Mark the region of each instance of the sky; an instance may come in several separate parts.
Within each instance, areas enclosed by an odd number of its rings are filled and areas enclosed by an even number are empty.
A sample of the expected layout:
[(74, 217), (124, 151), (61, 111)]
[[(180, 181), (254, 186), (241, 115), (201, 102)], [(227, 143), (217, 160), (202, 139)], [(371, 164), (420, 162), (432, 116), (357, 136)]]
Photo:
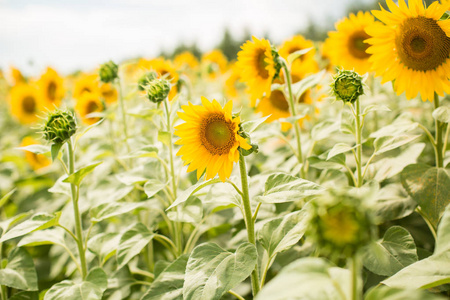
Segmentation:
[(321, 23), (329, 19), (336, 20), (343, 17), (348, 5), (357, 2), (366, 3), (370, 0), (202, 0), (25, 0), (0, 0), (0, 68), (6, 70), (11, 66), (16, 66), (26, 74), (31, 75), (42, 72), (46, 66), (51, 66), (60, 72), (67, 73), (77, 70), (89, 70), (110, 59), (120, 62), (125, 59), (141, 56), (154, 57), (164, 50), (170, 51), (181, 42), (189, 45), (195, 41), (202, 51), (210, 50), (220, 42), (225, 28), (229, 28), (234, 37), (241, 37), (246, 27), (252, 35), (260, 37), (268, 33), (273, 43), (280, 43), (307, 25), (310, 19)]

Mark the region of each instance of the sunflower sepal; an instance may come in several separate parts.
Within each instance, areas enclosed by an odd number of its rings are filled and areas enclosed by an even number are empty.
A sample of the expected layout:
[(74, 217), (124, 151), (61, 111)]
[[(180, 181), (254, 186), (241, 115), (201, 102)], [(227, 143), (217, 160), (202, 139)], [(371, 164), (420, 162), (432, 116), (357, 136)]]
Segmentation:
[(158, 75), (155, 71), (151, 71), (147, 72), (138, 79), (138, 90), (143, 91), (145, 90), (145, 86), (147, 85), (153, 80), (157, 79)]
[(259, 151), (259, 146), (256, 144), (248, 143), (251, 147), (252, 148), (248, 149), (247, 150), (241, 147), (239, 147), (239, 151), (243, 156), (247, 156), (253, 153), (258, 153)]
[(274, 62), (275, 73), (273, 77), (272, 81), (280, 78), (280, 72), (282, 67), (282, 63), (284, 63), (280, 60), (285, 60), (279, 55), (278, 51), (274, 45), (271, 45), (271, 50)]

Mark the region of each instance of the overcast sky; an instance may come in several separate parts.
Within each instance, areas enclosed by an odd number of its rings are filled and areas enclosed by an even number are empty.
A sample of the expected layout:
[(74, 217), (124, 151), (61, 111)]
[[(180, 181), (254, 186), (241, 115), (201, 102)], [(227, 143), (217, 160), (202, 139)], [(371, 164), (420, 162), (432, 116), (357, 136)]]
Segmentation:
[(322, 22), (328, 19), (342, 18), (349, 3), (362, 2), (366, 3), (370, 0), (224, 0), (220, 1), (206, 0), (61, 0), (0, 0), (0, 68), (7, 69), (11, 64), (30, 74), (39, 73), (48, 65), (55, 67), (58, 71), (66, 73), (79, 69), (90, 69), (103, 62), (112, 59), (117, 61), (138, 56), (152, 57), (164, 50), (172, 50), (180, 41), (188, 44), (195, 41), (202, 50), (209, 50), (221, 40), (224, 28), (228, 27), (236, 38), (243, 34), (244, 28), (248, 28), (253, 35), (259, 37), (267, 32), (274, 43), (280, 42), (307, 25), (309, 18)]

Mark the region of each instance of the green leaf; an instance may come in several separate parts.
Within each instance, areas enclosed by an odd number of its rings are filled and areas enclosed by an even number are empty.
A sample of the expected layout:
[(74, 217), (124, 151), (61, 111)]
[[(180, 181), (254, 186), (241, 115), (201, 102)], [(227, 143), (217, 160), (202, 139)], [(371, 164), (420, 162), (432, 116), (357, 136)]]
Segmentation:
[(341, 132), (346, 134), (350, 134), (354, 135), (355, 133), (355, 127), (356, 127), (355, 123), (355, 119), (354, 115), (350, 112), (346, 110), (341, 111), (340, 130)]
[(301, 56), (307, 53), (314, 48), (312, 47), (309, 48), (298, 50), (288, 55), (287, 60), (288, 65), (291, 66), (293, 61), (300, 57)]
[(414, 164), (406, 167), (401, 173), (401, 181), (403, 186), (410, 196), (418, 203), (426, 217), (427, 217), (433, 226), (436, 226), (446, 207), (450, 202), (450, 178), (446, 169), (433, 167), (423, 164)]
[(418, 138), (421, 135), (401, 135), (397, 136), (387, 136), (379, 137), (374, 140), (374, 154), (377, 155), (394, 149), (404, 145)]
[(144, 190), (148, 198), (150, 198), (152, 197), (164, 188), (167, 184), (160, 181), (156, 179), (151, 179), (147, 181), (144, 186)]
[(115, 232), (108, 232), (106, 233), (101, 233), (96, 235), (89, 239), (87, 246), (88, 250), (95, 254), (99, 257), (103, 264), (116, 253), (116, 249), (120, 242), (121, 237), (119, 233)]
[(282, 173), (276, 173), (269, 176), (265, 184), (265, 191), (263, 195), (255, 197), (255, 200), (260, 202), (267, 203), (280, 203), (301, 200), (307, 197), (320, 193), (323, 189), (322, 187), (310, 181), (306, 180), (286, 174)]
[(253, 132), (270, 117), (270, 115), (254, 120), (248, 121), (241, 123), (241, 127), (244, 131), (245, 132), (249, 134)]
[(139, 254), (142, 250), (152, 239), (154, 235), (145, 225), (141, 223), (137, 223), (123, 234), (120, 240), (119, 246), (117, 250), (117, 261), (119, 265), (118, 268), (119, 269), (126, 265), (133, 257)]
[(315, 74), (310, 75), (296, 83), (292, 84), (292, 88), (294, 96), (297, 101), (294, 103), (298, 103), (300, 98), (305, 91), (320, 83), (323, 79), (324, 75), (326, 74), (325, 70), (323, 70)]
[(409, 215), (414, 212), (414, 211), (417, 206), (417, 202), (407, 195), (401, 185), (396, 183), (397, 184), (390, 184), (385, 186), (380, 190), (378, 195), (372, 204), (373, 210), (376, 217), (377, 224), (381, 224), (385, 222), (393, 220), (400, 219)]
[(93, 171), (96, 167), (102, 163), (103, 162), (97, 162), (80, 169), (74, 173), (70, 175), (65, 179), (64, 178), (63, 182), (70, 183), (75, 184), (73, 185), (79, 186), (84, 177)]
[(59, 245), (67, 248), (64, 238), (65, 232), (62, 228), (50, 228), (43, 230), (35, 231), (22, 238), (18, 244), (18, 247), (29, 246), (35, 246), (53, 244)]
[(0, 199), (0, 208), (3, 207), (14, 193), (17, 190), (15, 189), (12, 190), (5, 195)]
[(367, 269), (376, 274), (386, 276), (391, 276), (405, 267), (418, 261), (417, 250), (413, 239), (407, 230), (399, 226), (393, 226), (387, 230), (382, 240), (374, 242), (367, 247), (363, 254), (363, 264)]
[(35, 145), (30, 145), (22, 147), (18, 147), (14, 149), (28, 151), (37, 154), (42, 154), (50, 152), (50, 150), (49, 146), (37, 144), (33, 144)]
[(186, 266), (188, 261), (188, 255), (186, 254), (181, 256), (173, 262), (166, 267), (159, 275), (152, 284), (150, 288), (144, 295), (140, 300), (183, 300), (183, 288), (185, 273)]
[(365, 116), (369, 113), (375, 111), (390, 111), (392, 110), (388, 107), (384, 105), (380, 105), (372, 104), (374, 105), (370, 105), (365, 108), (362, 115)]
[(214, 179), (212, 179), (208, 181), (202, 181), (201, 179), (194, 185), (185, 190), (182, 194), (177, 197), (177, 199), (166, 209), (168, 210), (188, 200), (188, 198), (196, 193), (196, 192), (209, 185), (221, 182), (222, 181), (218, 178)]
[(327, 158), (327, 160), (339, 154), (344, 153), (350, 151), (355, 148), (357, 147), (355, 146), (352, 147), (344, 143), (338, 143), (333, 146), (333, 147), (329, 152)]
[(315, 141), (319, 141), (325, 139), (329, 137), (336, 131), (339, 129), (339, 123), (330, 121), (324, 121), (317, 124), (312, 128), (311, 133), (311, 138)]
[(69, 280), (65, 280), (52, 286), (47, 292), (44, 297), (44, 300), (101, 300), (103, 294), (106, 289), (107, 285), (107, 274), (100, 268), (96, 268), (91, 270), (86, 279), (86, 280), (79, 283), (74, 282)]
[(60, 213), (59, 212), (55, 214), (39, 213), (34, 215), (29, 219), (14, 227), (3, 235), (0, 240), (0, 244), (6, 241), (14, 238), (19, 237), (34, 231), (41, 230), (57, 225), (59, 221)]
[(190, 256), (186, 268), (185, 279), (183, 289), (183, 299), (188, 300), (198, 300), (219, 299), (229, 290), (236, 286), (249, 276), (255, 267), (258, 255), (255, 246), (252, 244), (245, 242), (238, 247), (235, 253), (228, 252), (214, 243), (205, 243), (195, 247)]
[(25, 249), (17, 247), (11, 251), (8, 257), (8, 262), (5, 268), (0, 270), (0, 285), (4, 285), (13, 288), (22, 290), (33, 291), (37, 291), (38, 289), (37, 276), (32, 257), (28, 253)]
[(10, 300), (39, 300), (39, 294), (36, 292), (22, 291), (13, 295), (13, 296), (8, 299)]
[(176, 222), (197, 223), (201, 221), (203, 214), (203, 208), (202, 201), (196, 197), (190, 197), (187, 201), (177, 206), (176, 211), (169, 211), (166, 216), (171, 220)]
[(445, 298), (428, 292), (415, 289), (408, 289), (406, 290), (388, 287), (389, 286), (377, 286), (377, 287), (370, 289), (365, 296), (363, 300), (424, 300), (444, 300)]
[(437, 238), (435, 248), (435, 252), (433, 253), (442, 253), (448, 251), (450, 251), (450, 205), (447, 205), (445, 211), (438, 228), (437, 231)]
[(334, 300), (343, 300), (350, 299), (350, 272), (344, 269), (332, 268), (330, 264), (323, 259), (319, 258), (303, 258), (295, 261), (283, 268), (280, 273), (263, 287), (254, 300), (283, 300), (290, 299), (294, 300), (307, 299)]
[(448, 106), (441, 106), (434, 110), (432, 114), (433, 118), (443, 123), (450, 123), (450, 107)]
[(342, 153), (332, 157), (328, 160), (324, 160), (326, 159), (322, 157), (322, 154), (320, 157), (314, 156), (312, 156), (308, 157), (308, 162), (309, 160), (311, 166), (315, 168), (322, 169), (335, 169), (340, 170), (344, 165), (345, 167), (346, 160), (346, 156)]
[(146, 202), (106, 202), (108, 203), (103, 203), (95, 207), (91, 208), (90, 213), (93, 222), (99, 222), (112, 217), (127, 213), (136, 209), (144, 207), (146, 204)]
[(32, 212), (25, 212), (27, 213), (22, 213), (15, 216), (11, 218), (4, 221), (0, 222), (0, 228), (5, 232), (12, 226), (17, 223), (28, 217)]
[(51, 153), (52, 161), (54, 162), (58, 157), (58, 155), (63, 145), (62, 143), (54, 143), (53, 145), (52, 143), (51, 149)]
[(307, 228), (309, 219), (309, 214), (306, 207), (301, 210), (293, 212), (284, 216), (273, 219), (264, 224), (258, 232), (258, 239), (264, 249), (268, 252), (269, 258), (271, 258), (278, 253), (288, 250), (300, 240), (304, 234)]
[(171, 139), (170, 132), (160, 130), (159, 132), (158, 130), (158, 141), (162, 142), (164, 145), (168, 146), (172, 143)]

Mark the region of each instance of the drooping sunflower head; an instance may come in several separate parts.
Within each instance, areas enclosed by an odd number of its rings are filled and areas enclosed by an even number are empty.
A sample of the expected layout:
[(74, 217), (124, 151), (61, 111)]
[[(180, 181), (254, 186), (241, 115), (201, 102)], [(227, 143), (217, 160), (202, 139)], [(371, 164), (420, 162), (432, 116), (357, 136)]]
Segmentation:
[(73, 97), (77, 100), (81, 98), (84, 93), (91, 93), (98, 94), (99, 92), (99, 85), (98, 78), (97, 74), (84, 74), (75, 82), (75, 86), (73, 92)]
[(100, 92), (106, 104), (111, 104), (116, 102), (118, 98), (118, 93), (116, 88), (110, 83), (102, 83), (100, 86)]
[[(50, 165), (51, 161), (43, 154), (36, 154), (32, 152), (28, 151), (25, 151), (25, 157), (27, 161), (33, 170), (36, 171), (46, 167)], [(27, 136), (22, 139), (20, 146), (23, 147), (31, 145), (39, 144), (39, 142), (33, 138), (29, 136)]]
[(21, 83), (26, 83), (26, 78), (25, 78), (20, 70), (16, 68), (11, 66), (10, 69), (10, 74), (12, 85), (17, 85)]
[(276, 65), (271, 45), (268, 40), (260, 39), (260, 40), (253, 36), (253, 41), (248, 41), (241, 46), (241, 50), (238, 54), (238, 59), (237, 64), (241, 71), (241, 80), (247, 84), (249, 93), (251, 97), (252, 106), (254, 106), (257, 99), (261, 98), (264, 94), (268, 97), (270, 94), (272, 81), (276, 73)]
[(22, 83), (15, 86), (10, 90), (10, 106), (11, 112), (21, 123), (25, 124), (29, 124), (34, 122), (38, 120), (38, 114), (42, 111), (43, 107), (43, 101), (41, 97), (39, 90), (35, 85)]
[(332, 64), (336, 66), (340, 66), (346, 69), (353, 69), (359, 73), (363, 74), (370, 71), (370, 64), (368, 60), (371, 55), (366, 51), (369, 46), (365, 41), (370, 37), (365, 30), (368, 26), (375, 24), (374, 17), (368, 12), (364, 13), (360, 11), (355, 15), (350, 13), (349, 17), (341, 20), (335, 25), (337, 31), (331, 32), (329, 34), (328, 46), (329, 48), (329, 56)]
[(52, 68), (48, 67), (45, 73), (42, 75), (38, 81), (38, 85), (44, 101), (44, 106), (49, 109), (53, 109), (55, 106), (59, 107), (64, 96), (65, 95), (64, 82), (63, 78)]
[(383, 82), (394, 80), (394, 88), (398, 95), (405, 92), (408, 99), (415, 98), (419, 92), (423, 101), (429, 100), (433, 102), (434, 94), (442, 95), (450, 92), (450, 85), (449, 81), (450, 73), (450, 20), (439, 20), (450, 7), (450, 1), (442, 3), (434, 2), (426, 9), (421, 0), (410, 0), (408, 7), (403, 0), (399, 0), (398, 6), (391, 0), (386, 1), (390, 12), (383, 9), (371, 12), (384, 24), (378, 23), (367, 27), (366, 32), (372, 37), (366, 41), (371, 45), (366, 51), (372, 55), (369, 60), (377, 75), (383, 77)]
[(99, 93), (83, 93), (80, 98), (76, 101), (75, 109), (84, 124), (91, 125), (99, 121), (100, 117), (93, 116), (89, 116), (90, 114), (104, 111), (104, 106), (100, 98), (101, 97)]
[(239, 160), (239, 147), (248, 150), (252, 148), (238, 133), (240, 121), (240, 117), (233, 118), (232, 113), (232, 101), (230, 101), (222, 108), (216, 100), (210, 101), (202, 96), (202, 105), (195, 105), (191, 104), (182, 106), (183, 112), (178, 113), (179, 117), (186, 122), (175, 127), (175, 132), (180, 138), (175, 144), (182, 145), (177, 154), (185, 161), (185, 165), (189, 165), (188, 172), (196, 170), (198, 180), (206, 169), (206, 179), (210, 179), (219, 174), (219, 178), (224, 181), (229, 177), (232, 171), (233, 164)]

